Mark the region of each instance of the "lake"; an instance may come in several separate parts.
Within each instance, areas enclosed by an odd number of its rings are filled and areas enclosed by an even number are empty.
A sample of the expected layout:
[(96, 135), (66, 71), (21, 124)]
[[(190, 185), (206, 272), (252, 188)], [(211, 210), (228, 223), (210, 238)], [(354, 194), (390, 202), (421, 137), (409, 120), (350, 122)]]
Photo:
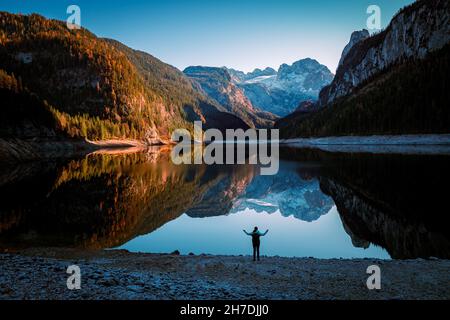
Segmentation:
[(333, 153), (309, 149), (285, 148), (280, 149), (281, 160), (278, 175), (262, 177), (258, 165), (176, 165), (172, 163), (168, 148), (151, 148), (147, 152), (128, 154), (109, 154), (101, 152), (77, 159), (42, 161), (0, 168), (0, 249), (13, 250), (28, 247), (62, 247), (94, 249), (125, 249), (133, 252), (168, 253), (178, 250), (183, 254), (251, 255), (251, 238), (244, 234), (243, 229), (250, 231), (256, 226), (269, 232), (262, 240), (261, 254), (269, 256), (330, 258), (362, 258), (403, 259), (435, 257), (450, 258), (450, 242), (447, 183), (450, 179), (449, 156), (439, 155), (406, 155), (355, 153)]

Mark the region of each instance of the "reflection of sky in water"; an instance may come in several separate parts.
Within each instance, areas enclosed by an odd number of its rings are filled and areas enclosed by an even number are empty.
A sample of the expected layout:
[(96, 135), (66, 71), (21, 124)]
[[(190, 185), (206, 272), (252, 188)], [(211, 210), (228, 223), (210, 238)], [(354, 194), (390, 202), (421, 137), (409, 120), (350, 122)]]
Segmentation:
[(196, 254), (243, 255), (252, 254), (251, 238), (243, 233), (242, 228), (250, 232), (256, 225), (263, 231), (270, 229), (269, 234), (262, 239), (261, 254), (270, 256), (330, 258), (361, 258), (368, 257), (373, 258), (390, 259), (389, 255), (383, 248), (372, 245), (367, 249), (355, 248), (352, 244), (350, 236), (345, 232), (335, 206), (330, 212), (311, 224), (292, 217), (283, 217), (278, 211), (272, 214), (258, 213), (252, 210), (245, 210), (238, 213), (225, 216), (202, 218), (194, 218), (184, 215), (150, 234), (137, 237), (119, 248), (135, 252), (168, 253), (178, 250), (184, 255), (192, 252)]

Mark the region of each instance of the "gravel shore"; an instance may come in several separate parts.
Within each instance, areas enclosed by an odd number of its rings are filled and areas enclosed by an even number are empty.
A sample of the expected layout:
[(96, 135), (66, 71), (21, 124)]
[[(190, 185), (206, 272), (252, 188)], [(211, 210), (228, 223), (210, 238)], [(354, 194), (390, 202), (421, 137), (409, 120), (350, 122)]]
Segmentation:
[[(277, 257), (263, 258), (261, 262), (253, 262), (250, 257), (236, 256), (211, 256), (207, 255), (193, 256), (138, 254), (121, 251), (87, 251), (45, 248), (25, 250), (19, 253), (0, 253), (0, 300), (28, 299), (62, 300), (147, 299), (167, 300), (206, 299), (286, 299), (290, 300), (343, 299), (450, 299), (450, 260), (415, 260), (393, 261), (366, 259), (344, 260), (339, 259), (323, 260), (311, 258), (283, 258)], [(368, 276), (366, 269), (372, 265), (378, 265), (381, 270), (381, 290), (368, 290), (366, 283)], [(66, 272), (69, 265), (78, 265), (81, 271), (81, 290), (69, 290), (66, 284), (69, 276)]]

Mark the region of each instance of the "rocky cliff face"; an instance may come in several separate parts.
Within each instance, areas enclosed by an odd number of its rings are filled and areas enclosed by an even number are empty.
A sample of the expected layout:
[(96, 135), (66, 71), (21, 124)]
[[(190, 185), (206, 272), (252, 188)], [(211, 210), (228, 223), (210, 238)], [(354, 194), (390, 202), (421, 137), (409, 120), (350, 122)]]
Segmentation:
[(334, 76), (326, 66), (322, 65), (315, 60), (307, 58), (298, 61), (290, 65), (285, 64), (281, 65), (278, 72), (271, 68), (267, 68), (263, 70), (257, 69), (254, 71), (246, 74), (242, 72), (231, 69), (227, 69), (232, 76), (232, 80), (242, 89), (254, 106), (273, 113), (279, 116), (284, 116), (294, 111), (301, 102), (308, 100), (317, 100), (320, 90), (331, 82)]
[(272, 126), (276, 117), (272, 114), (263, 111), (253, 106), (251, 102), (245, 95), (243, 91), (232, 81), (232, 77), (226, 69), (222, 68), (206, 67), (199, 66), (195, 67), (188, 67), (183, 72), (191, 79), (196, 82), (204, 93), (226, 109), (229, 112), (238, 116), (250, 127), (268, 127)]
[(354, 246), (364, 248), (368, 248), (371, 242), (386, 249), (393, 259), (399, 259), (424, 258), (433, 257), (448, 258), (450, 250), (450, 241), (444, 234), (426, 229), (426, 225), (407, 216), (403, 218), (394, 215), (385, 210), (381, 209), (384, 204), (375, 202), (371, 199), (366, 198), (363, 191), (353, 189), (343, 184), (331, 179), (321, 178), (321, 189), (332, 197), (338, 209), (344, 228), (351, 238)]
[(358, 43), (370, 37), (368, 30), (364, 29), (362, 30), (353, 32), (352, 34), (349, 42), (344, 49), (342, 53), (340, 61), (338, 67), (340, 67), (343, 63), (345, 58), (353, 47)]
[(382, 32), (366, 39), (367, 33), (363, 31), (354, 33), (349, 44), (345, 49), (335, 78), (330, 86), (324, 88), (320, 94), (320, 105), (324, 106), (331, 103), (336, 99), (352, 93), (358, 86), (389, 67), (409, 59), (423, 59), (428, 53), (444, 47), (450, 40), (450, 2), (446, 0), (433, 0), (429, 1), (418, 1), (402, 10), (395, 16), (387, 28)]

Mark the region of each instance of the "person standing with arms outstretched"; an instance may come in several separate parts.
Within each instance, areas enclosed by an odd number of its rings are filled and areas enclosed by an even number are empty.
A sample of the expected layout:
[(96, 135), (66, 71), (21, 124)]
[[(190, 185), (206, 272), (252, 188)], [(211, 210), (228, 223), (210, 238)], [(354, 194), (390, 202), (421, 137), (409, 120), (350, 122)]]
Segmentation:
[(264, 236), (268, 233), (269, 229), (268, 231), (267, 229), (265, 233), (261, 233), (258, 229), (258, 227), (255, 227), (252, 233), (249, 233), (245, 230), (243, 230), (245, 234), (246, 234), (252, 237), (253, 253), (253, 261), (256, 261), (256, 258), (259, 262), (260, 260), (260, 237)]

